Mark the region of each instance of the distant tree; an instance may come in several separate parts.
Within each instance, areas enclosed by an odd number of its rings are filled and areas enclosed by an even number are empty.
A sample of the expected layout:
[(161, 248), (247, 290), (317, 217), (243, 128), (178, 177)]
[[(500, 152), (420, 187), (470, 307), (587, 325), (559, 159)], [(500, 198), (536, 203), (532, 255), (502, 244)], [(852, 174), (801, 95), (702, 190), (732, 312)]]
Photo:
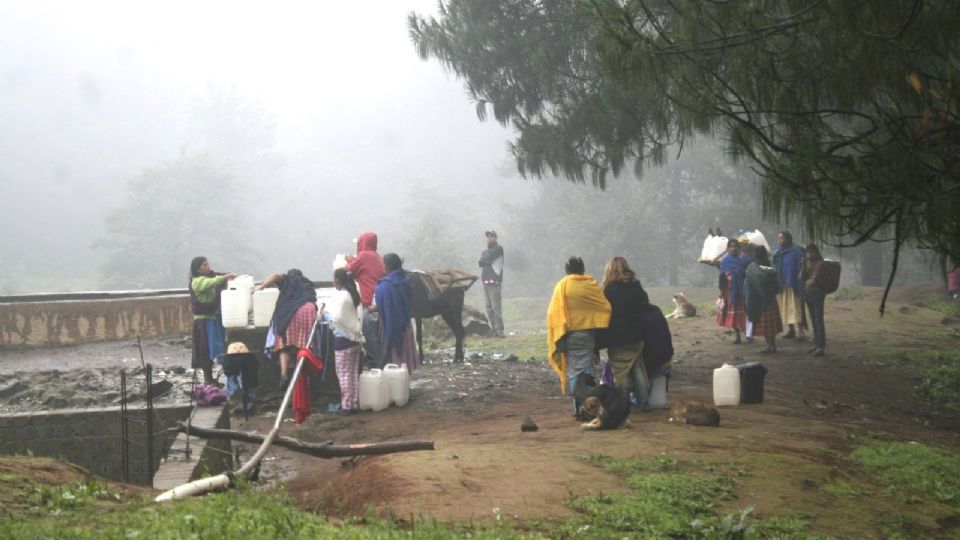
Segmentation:
[(205, 254), (212, 262), (215, 269), (236, 270), (251, 265), (256, 255), (246, 246), (244, 220), (237, 204), (236, 185), (228, 170), (204, 155), (183, 154), (175, 161), (150, 168), (128, 182), (125, 204), (106, 217), (107, 236), (94, 246), (109, 250), (111, 254), (101, 269), (106, 285), (129, 287), (177, 287), (186, 285), (190, 258)]
[[(442, 184), (429, 180), (419, 180), (408, 187), (407, 200), (399, 207), (403, 210), (396, 220), (403, 225), (395, 233), (398, 238), (396, 250), (405, 260), (405, 267), (412, 269), (434, 269), (457, 268), (475, 272), (476, 263), (470, 253), (469, 247), (476, 246), (477, 256), (482, 250), (483, 231), (469, 211), (471, 201), (447, 192)], [(476, 239), (472, 244), (470, 238)]]
[(624, 256), (631, 262), (644, 284), (653, 286), (690, 284), (705, 285), (712, 283), (715, 273), (696, 263), (708, 228), (722, 228), (727, 235), (735, 235), (740, 228), (761, 228), (772, 234), (775, 230), (762, 221), (756, 177), (749, 171), (734, 166), (716, 145), (699, 144), (696, 149), (684, 153), (680, 159), (662, 167), (648, 170), (641, 183), (614, 183), (603, 191), (590, 190), (587, 186), (542, 182), (537, 199), (529, 205), (516, 207), (509, 231), (510, 236), (528, 239), (522, 249), (537, 264), (524, 273), (528, 293), (544, 293), (542, 284), (549, 285), (562, 274), (563, 261), (570, 255), (582, 256), (593, 275), (599, 279), (606, 261), (614, 255)]
[[(410, 14), (409, 29), (422, 58), (435, 57), (464, 79), (482, 120), (491, 109), (499, 123), (512, 123), (518, 134), (512, 148), (520, 172), (540, 176), (546, 171), (605, 187), (608, 173), (616, 175), (632, 162), (635, 172), (649, 162), (664, 163), (666, 146), (696, 134), (721, 132), (730, 152), (749, 161), (763, 178), (764, 210), (769, 217), (799, 216), (809, 233), (833, 239), (837, 244), (858, 245), (870, 239), (894, 241), (896, 248), (908, 242), (960, 260), (960, 64), (957, 60), (960, 13), (953, 2), (912, 0), (826, 2), (821, 0), (719, 1), (687, 0), (560, 0), (551, 2), (504, 0), (448, 0), (441, 3), (438, 19)], [(895, 248), (890, 279), (895, 275), (898, 256)]]

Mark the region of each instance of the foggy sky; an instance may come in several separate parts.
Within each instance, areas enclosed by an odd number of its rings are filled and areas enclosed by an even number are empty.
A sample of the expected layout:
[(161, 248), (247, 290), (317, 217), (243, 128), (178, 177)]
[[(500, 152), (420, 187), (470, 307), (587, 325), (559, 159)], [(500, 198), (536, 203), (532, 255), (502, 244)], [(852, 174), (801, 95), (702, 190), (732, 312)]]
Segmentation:
[[(500, 193), (506, 185), (523, 191), (523, 182), (503, 175), (509, 131), (494, 123), (479, 123), (460, 81), (444, 73), (438, 63), (420, 61), (408, 37), (405, 18), (409, 12), (434, 13), (435, 1), (383, 2), (162, 2), (0, 2), (0, 234), (1, 286), (27, 274), (53, 289), (71, 289), (71, 281), (95, 281), (104, 252), (90, 248), (104, 233), (104, 215), (123, 202), (126, 181), (146, 168), (176, 158), (182, 150), (197, 149), (195, 108), (213, 89), (230, 91), (260, 109), (276, 123), (271, 151), (284, 162), (271, 179), (246, 197), (252, 222), (258, 229), (282, 228), (283, 219), (256, 218), (258, 201), (297, 194), (301, 210), (316, 208), (318, 223), (335, 216), (337, 239), (318, 259), (351, 248), (349, 240), (362, 230), (383, 230), (388, 239), (398, 241), (401, 233), (390, 229), (381, 206), (402, 200), (412, 182), (441, 185), (452, 193)], [(269, 267), (280, 269), (298, 263), (289, 247), (267, 246), (262, 251)], [(357, 201), (351, 213), (323, 213), (327, 204)], [(499, 211), (495, 195), (489, 205), (492, 222)], [(386, 198), (363, 205), (364, 198)]]

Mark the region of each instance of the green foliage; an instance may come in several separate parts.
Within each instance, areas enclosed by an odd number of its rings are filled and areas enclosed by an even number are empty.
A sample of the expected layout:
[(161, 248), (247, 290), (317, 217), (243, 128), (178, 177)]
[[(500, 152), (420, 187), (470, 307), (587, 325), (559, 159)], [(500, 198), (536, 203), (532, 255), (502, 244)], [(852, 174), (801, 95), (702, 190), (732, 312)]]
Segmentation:
[(891, 493), (906, 498), (917, 495), (926, 496), (960, 510), (960, 456), (956, 452), (939, 449), (918, 443), (872, 441), (856, 447), (850, 456), (853, 460), (875, 474), (880, 482), (887, 486)]
[(960, 172), (957, 104), (960, 100), (960, 68), (950, 55), (960, 31), (960, 17), (950, 2), (889, 1), (705, 2), (698, 0), (615, 0), (540, 2), (529, 1), (445, 0), (436, 18), (411, 14), (408, 26), (421, 58), (435, 58), (464, 79), (482, 120), (491, 110), (496, 121), (513, 124), (518, 136), (512, 147), (520, 172), (533, 175), (562, 174), (575, 182), (606, 186), (608, 175), (665, 162), (667, 146), (697, 134), (723, 133), (729, 152), (750, 162), (764, 178), (764, 209), (769, 217), (800, 216), (811, 234), (831, 233), (855, 244), (891, 230), (898, 245), (907, 240), (960, 260), (960, 216), (958, 208)]
[(106, 218), (107, 237), (96, 245), (110, 250), (111, 254), (103, 268), (104, 280), (111, 286), (134, 287), (170, 287), (185, 286), (188, 280), (190, 259), (199, 255), (207, 256), (215, 270), (231, 270), (234, 265), (249, 268), (256, 256), (244, 242), (244, 225), (236, 195), (236, 186), (230, 174), (225, 168), (203, 155), (182, 155), (178, 160), (148, 169), (128, 183), (126, 203)]

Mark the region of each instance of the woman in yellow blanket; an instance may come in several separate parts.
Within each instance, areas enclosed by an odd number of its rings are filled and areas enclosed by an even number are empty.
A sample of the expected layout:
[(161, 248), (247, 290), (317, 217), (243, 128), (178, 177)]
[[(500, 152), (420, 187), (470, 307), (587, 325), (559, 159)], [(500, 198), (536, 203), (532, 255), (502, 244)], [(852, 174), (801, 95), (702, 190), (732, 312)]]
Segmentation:
[[(556, 284), (547, 312), (548, 360), (560, 378), (562, 392), (573, 391), (578, 376), (583, 373), (593, 374), (593, 370), (598, 361), (595, 336), (596, 330), (608, 327), (611, 314), (611, 307), (595, 279), (585, 273), (585, 267), (581, 258), (573, 256), (566, 263), (566, 276)], [(580, 404), (574, 399), (574, 416), (578, 416)]]

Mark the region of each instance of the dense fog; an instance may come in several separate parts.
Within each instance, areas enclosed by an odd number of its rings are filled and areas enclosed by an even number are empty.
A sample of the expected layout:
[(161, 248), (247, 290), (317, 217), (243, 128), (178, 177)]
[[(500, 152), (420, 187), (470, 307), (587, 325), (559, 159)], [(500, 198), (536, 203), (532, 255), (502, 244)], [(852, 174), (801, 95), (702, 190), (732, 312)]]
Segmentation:
[[(404, 19), (410, 11), (433, 13), (434, 0), (411, 2), (265, 4), (222, 2), (141, 4), (121, 2), (37, 3), (0, 3), (0, 254), (3, 265), (0, 294), (127, 288), (179, 287), (185, 285), (190, 257), (206, 254), (215, 269), (261, 276), (297, 266), (315, 280), (329, 279), (334, 254), (354, 251), (352, 239), (365, 230), (380, 234), (380, 253), (398, 252), (410, 267), (459, 267), (474, 271), (487, 228), (497, 230), (507, 253), (506, 295), (547, 293), (569, 254), (583, 255), (590, 273), (599, 274), (606, 259), (619, 253), (635, 264), (644, 283), (709, 286), (716, 272), (694, 262), (708, 227), (763, 229), (772, 244), (778, 230), (791, 224), (762, 221), (756, 178), (746, 165), (733, 163), (714, 141), (699, 140), (673, 153), (666, 166), (614, 179), (605, 191), (559, 178), (525, 179), (518, 176), (508, 145), (513, 131), (492, 121), (480, 122), (460, 80), (416, 55)], [(933, 260), (917, 255), (898, 280), (929, 280)]]

